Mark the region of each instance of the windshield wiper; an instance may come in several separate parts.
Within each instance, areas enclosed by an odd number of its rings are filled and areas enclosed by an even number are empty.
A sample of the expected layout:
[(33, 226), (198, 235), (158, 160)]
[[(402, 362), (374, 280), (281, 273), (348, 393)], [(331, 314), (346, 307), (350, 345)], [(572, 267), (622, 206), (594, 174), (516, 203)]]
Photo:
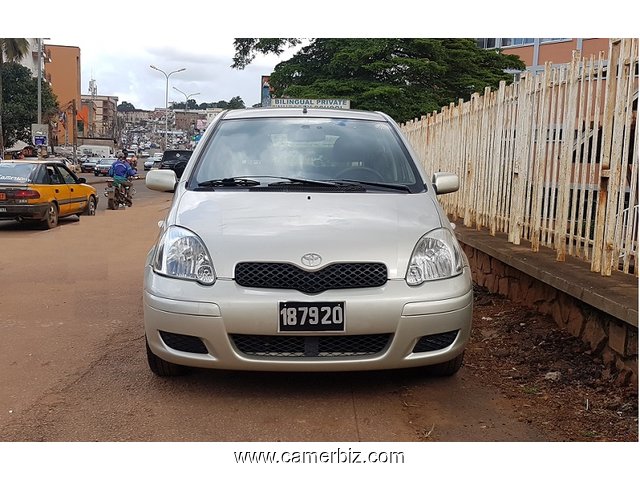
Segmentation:
[(407, 185), (399, 184), (393, 184), (378, 182), (374, 182), (354, 180), (350, 180), (341, 179), (333, 181), (338, 185), (342, 183), (345, 184), (350, 184), (365, 185), (396, 190), (410, 192), (411, 194), (411, 189)]
[(260, 185), (259, 181), (248, 178), (238, 177), (230, 177), (228, 178), (224, 178), (208, 180), (203, 182), (198, 183), (198, 187), (235, 187), (233, 186), (250, 187)]
[(310, 179), (303, 178), (281, 177), (271, 177), (274, 178), (278, 178), (282, 180), (277, 182), (269, 183), (268, 186), (277, 186), (293, 184), (309, 185), (332, 186), (336, 186), (335, 182), (331, 181), (314, 180)]

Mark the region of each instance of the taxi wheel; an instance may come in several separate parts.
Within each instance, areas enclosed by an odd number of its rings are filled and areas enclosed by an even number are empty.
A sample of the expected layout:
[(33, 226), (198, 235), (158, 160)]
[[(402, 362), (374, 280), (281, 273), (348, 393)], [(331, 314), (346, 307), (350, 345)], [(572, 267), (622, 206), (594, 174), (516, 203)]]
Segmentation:
[(178, 376), (183, 375), (188, 372), (188, 368), (184, 366), (171, 363), (164, 360), (159, 357), (152, 352), (145, 337), (146, 348), (148, 364), (150, 369), (155, 375), (163, 377), (168, 376)]
[(84, 215), (93, 216), (96, 214), (96, 199), (92, 194), (89, 199), (87, 206), (84, 211), (83, 213)]
[(439, 377), (450, 376), (456, 374), (461, 367), (463, 363), (464, 357), (464, 350), (460, 355), (446, 362), (439, 364), (434, 365), (427, 367), (428, 373), (433, 376), (441, 376)]
[(58, 224), (58, 210), (56, 204), (50, 203), (45, 218), (43, 222), (43, 226), (47, 229), (55, 228)]

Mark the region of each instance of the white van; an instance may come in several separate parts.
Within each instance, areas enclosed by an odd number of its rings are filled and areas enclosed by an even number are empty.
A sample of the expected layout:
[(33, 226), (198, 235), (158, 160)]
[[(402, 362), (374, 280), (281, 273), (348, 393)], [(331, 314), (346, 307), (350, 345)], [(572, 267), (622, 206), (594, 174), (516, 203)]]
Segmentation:
[(113, 148), (108, 146), (102, 145), (92, 145), (86, 144), (78, 147), (81, 156), (90, 156), (101, 157), (105, 158), (114, 156), (114, 152)]

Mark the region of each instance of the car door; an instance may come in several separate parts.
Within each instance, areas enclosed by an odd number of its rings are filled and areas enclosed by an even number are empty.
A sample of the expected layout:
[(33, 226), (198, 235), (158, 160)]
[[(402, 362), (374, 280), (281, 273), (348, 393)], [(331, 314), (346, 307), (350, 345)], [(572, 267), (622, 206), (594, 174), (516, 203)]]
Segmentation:
[[(55, 165), (51, 164), (47, 164), (46, 167), (45, 184), (49, 185), (46, 189), (55, 200), (58, 205), (59, 215), (61, 217), (69, 214), (69, 187), (65, 182), (63, 177)], [(51, 197), (48, 201), (52, 201)]]
[(56, 166), (64, 182), (68, 189), (68, 205), (67, 214), (81, 213), (87, 205), (87, 198), (82, 185), (77, 183), (77, 179), (67, 167), (62, 165), (58, 165)]

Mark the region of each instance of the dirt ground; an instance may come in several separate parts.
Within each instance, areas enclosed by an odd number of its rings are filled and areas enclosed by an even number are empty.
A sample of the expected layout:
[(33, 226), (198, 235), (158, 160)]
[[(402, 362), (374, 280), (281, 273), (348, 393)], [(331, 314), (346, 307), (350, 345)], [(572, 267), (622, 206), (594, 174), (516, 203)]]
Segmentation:
[(499, 389), (523, 415), (519, 420), (537, 426), (547, 434), (552, 441), (638, 441), (638, 387), (616, 385), (602, 361), (590, 352), (589, 346), (559, 328), (551, 317), (542, 315), (517, 304), (502, 296), (489, 293), (485, 288), (476, 286), (472, 335), (463, 367), (466, 371)]

